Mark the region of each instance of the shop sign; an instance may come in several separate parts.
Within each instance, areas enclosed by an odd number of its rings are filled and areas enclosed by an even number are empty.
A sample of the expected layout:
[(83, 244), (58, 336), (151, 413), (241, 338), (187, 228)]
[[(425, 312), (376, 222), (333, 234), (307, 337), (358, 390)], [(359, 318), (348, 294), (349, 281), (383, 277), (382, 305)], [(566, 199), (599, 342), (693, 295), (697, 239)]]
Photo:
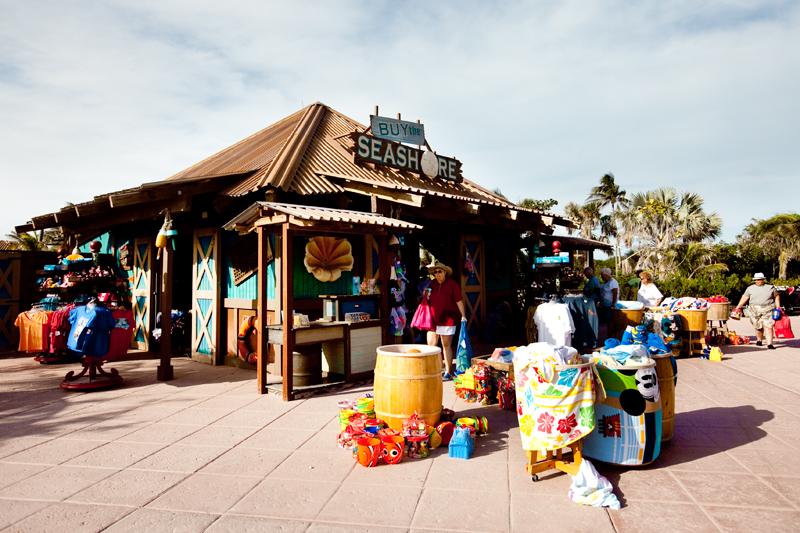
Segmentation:
[(535, 258), (535, 263), (540, 264), (550, 264), (569, 263), (569, 252), (561, 252), (558, 256), (538, 257)]
[(372, 134), (376, 137), (397, 142), (411, 144), (420, 146), (425, 144), (424, 126), (421, 124), (383, 117), (375, 116), (371, 116), (371, 126)]
[(355, 143), (355, 159), (366, 162), (373, 163), (425, 175), (432, 178), (437, 177), (447, 180), (458, 182), (462, 181), (461, 170), (461, 162), (455, 159), (437, 155), (429, 151), (425, 151), (361, 133), (354, 132), (350, 135)]

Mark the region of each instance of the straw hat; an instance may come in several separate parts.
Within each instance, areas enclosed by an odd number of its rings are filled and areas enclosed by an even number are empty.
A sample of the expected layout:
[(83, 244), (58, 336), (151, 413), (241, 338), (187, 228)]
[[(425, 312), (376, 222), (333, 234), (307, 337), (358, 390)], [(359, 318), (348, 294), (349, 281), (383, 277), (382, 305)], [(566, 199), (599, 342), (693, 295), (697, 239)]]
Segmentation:
[(444, 270), (447, 276), (452, 276), (452, 269), (444, 264), (437, 260), (426, 267), (431, 275), (435, 269), (440, 269)]
[(760, 272), (758, 273), (756, 273), (753, 277), (753, 281), (760, 280), (765, 280), (766, 278), (764, 274)]

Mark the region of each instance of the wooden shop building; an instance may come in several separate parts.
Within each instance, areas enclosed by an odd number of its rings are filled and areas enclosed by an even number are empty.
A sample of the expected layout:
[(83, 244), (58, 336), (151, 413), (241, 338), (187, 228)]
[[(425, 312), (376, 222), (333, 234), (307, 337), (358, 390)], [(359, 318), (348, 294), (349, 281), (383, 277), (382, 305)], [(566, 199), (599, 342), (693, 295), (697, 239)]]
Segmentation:
[[(176, 349), (165, 327), (158, 347), (151, 338), (159, 309), (165, 317), (173, 309), (190, 311), (191, 333), (186, 351), (193, 359), (215, 365), (226, 364), (256, 369), (258, 392), (273, 390), (289, 400), (334, 384), (372, 378), (377, 346), (396, 342), (388, 327), (392, 294), (387, 288), (399, 255), (408, 279), (406, 299), (412, 313), (419, 277), (420, 245), (450, 267), (465, 296), (470, 336), (481, 337), (489, 313), (504, 301), (519, 313), (516, 260), (524, 236), (551, 235), (556, 225), (573, 227), (571, 220), (553, 214), (522, 208), (463, 177), (459, 160), (433, 153), (420, 125), (372, 115), (369, 128), (318, 102), (164, 180), (114, 192), (35, 218), (16, 230), (30, 232), (58, 226), (83, 248), (96, 239), (119, 262), (119, 277), (129, 277), (135, 324), (132, 348), (162, 353), (159, 379), (171, 379), (170, 355)], [(248, 316), (256, 333), (246, 338), (257, 364), (241, 359), (237, 336)], [(158, 257), (154, 242), (168, 211), (174, 235)], [(359, 281), (378, 285), (381, 294), (353, 294), (354, 281)], [(344, 320), (353, 311), (367, 319), (356, 322)], [(327, 373), (324, 383), (316, 384), (322, 371)]]

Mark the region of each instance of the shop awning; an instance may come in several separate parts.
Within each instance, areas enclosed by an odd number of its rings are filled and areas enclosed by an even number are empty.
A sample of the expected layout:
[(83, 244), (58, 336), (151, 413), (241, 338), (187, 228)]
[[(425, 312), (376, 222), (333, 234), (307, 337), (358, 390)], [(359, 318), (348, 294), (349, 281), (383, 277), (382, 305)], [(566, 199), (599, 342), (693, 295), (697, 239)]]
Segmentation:
[(380, 214), (320, 207), (268, 202), (256, 202), (235, 218), (222, 227), (227, 230), (248, 233), (260, 226), (268, 226), (286, 223), (302, 228), (312, 228), (316, 225), (323, 226), (319, 229), (333, 230), (359, 230), (365, 233), (381, 233), (392, 229), (405, 232), (422, 229), (422, 226), (401, 220), (387, 217)]

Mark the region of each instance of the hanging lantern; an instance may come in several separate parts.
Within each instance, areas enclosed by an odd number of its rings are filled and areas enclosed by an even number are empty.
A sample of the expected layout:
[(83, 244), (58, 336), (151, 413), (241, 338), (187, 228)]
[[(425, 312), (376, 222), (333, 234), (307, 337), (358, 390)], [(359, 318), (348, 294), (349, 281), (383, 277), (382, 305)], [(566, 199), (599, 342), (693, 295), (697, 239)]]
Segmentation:
[(560, 249), (561, 243), (558, 241), (553, 241), (552, 246), (553, 252), (554, 254), (558, 254), (562, 251)]

